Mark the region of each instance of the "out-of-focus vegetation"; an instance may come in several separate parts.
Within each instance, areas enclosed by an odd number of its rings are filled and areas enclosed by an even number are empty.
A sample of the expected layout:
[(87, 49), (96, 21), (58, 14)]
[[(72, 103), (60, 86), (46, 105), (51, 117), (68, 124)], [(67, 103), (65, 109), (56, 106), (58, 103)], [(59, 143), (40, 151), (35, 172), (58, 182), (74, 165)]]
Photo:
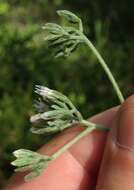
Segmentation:
[(0, 188), (6, 183), (6, 181), (13, 171), (10, 165), (11, 155), (12, 151), (21, 147), (25, 148), (34, 149), (40, 146), (44, 141), (44, 137), (37, 137), (36, 135), (30, 134), (29, 129), (30, 128), (29, 117), (34, 111), (32, 105), (34, 98), (33, 90), (35, 84), (42, 84), (60, 91), (68, 95), (86, 117), (90, 116), (118, 104), (118, 100), (107, 78), (92, 53), (87, 51), (85, 46), (81, 47), (67, 59), (59, 59), (55, 60), (51, 52), (47, 47), (43, 40), (44, 36), (41, 27), (46, 21), (59, 21), (55, 11), (58, 9), (68, 9), (81, 16), (85, 26), (85, 30), (88, 36), (94, 43), (101, 53), (107, 62), (119, 84), (126, 98), (134, 92), (134, 52), (134, 27), (133, 23), (134, 17), (134, 4), (132, 0), (125, 1), (115, 0), (108, 1), (104, 0), (56, 0), (19, 0), (1, 0), (0, 3)]

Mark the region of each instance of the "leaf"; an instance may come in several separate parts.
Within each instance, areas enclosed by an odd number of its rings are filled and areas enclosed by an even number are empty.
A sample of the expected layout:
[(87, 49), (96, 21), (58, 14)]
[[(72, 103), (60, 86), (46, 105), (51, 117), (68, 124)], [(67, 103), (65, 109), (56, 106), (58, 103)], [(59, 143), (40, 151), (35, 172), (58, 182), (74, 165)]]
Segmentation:
[(34, 156), (38, 156), (38, 153), (35, 152), (30, 150), (24, 149), (20, 149), (15, 151), (14, 150), (13, 155), (18, 158), (19, 156), (19, 158), (22, 157), (26, 156), (30, 156), (30, 157), (34, 155)]
[(51, 108), (55, 109), (53, 110), (57, 110), (61, 109), (61, 107), (57, 105), (52, 105)]
[(61, 38), (61, 35), (57, 35), (51, 34), (47, 36), (43, 39), (46, 41), (52, 41), (57, 40), (60, 36)]
[(36, 134), (43, 134), (47, 135), (56, 133), (61, 130), (59, 129), (61, 128), (55, 127), (45, 127), (43, 128), (33, 127), (29, 130), (33, 133)]
[(27, 158), (28, 160), (28, 158), (36, 160), (38, 157), (38, 161), (41, 157), (41, 159), (48, 159), (49, 161), (50, 157), (48, 156), (39, 154), (39, 153), (26, 149), (20, 149), (15, 151), (14, 150), (13, 155), (19, 159), (21, 159), (25, 158), (26, 159)]
[(26, 182), (30, 181), (35, 177), (39, 176), (43, 171), (43, 170), (47, 168), (49, 161), (47, 162), (42, 162), (37, 165), (34, 165), (33, 169), (29, 174), (24, 177), (24, 178)]
[(23, 166), (21, 167), (26, 166), (30, 164), (32, 164), (36, 161), (31, 158), (23, 157), (25, 158), (19, 158), (12, 162), (11, 164), (15, 166), (19, 167)]
[(27, 165), (29, 166), (20, 167), (15, 169), (14, 171), (17, 172), (24, 172), (32, 169), (34, 165)]
[(57, 58), (65, 56), (64, 55), (64, 53), (62, 52), (58, 52), (60, 53), (55, 53), (57, 54), (53, 57)]
[(41, 173), (41, 171), (40, 170), (36, 170), (29, 173), (29, 174), (24, 177), (24, 178), (26, 182), (30, 181), (34, 178), (40, 175)]
[(61, 44), (69, 40), (66, 38), (60, 37), (62, 38), (57, 39), (52, 42), (52, 45), (56, 45)]
[(66, 33), (64, 29), (62, 29), (64, 28), (59, 25), (54, 23), (47, 23), (42, 27), (44, 30), (56, 35), (60, 35)]
[(80, 22), (80, 18), (73, 13), (69, 11), (65, 10), (58, 10), (57, 13), (59, 16), (63, 17), (69, 21), (70, 22), (75, 24)]

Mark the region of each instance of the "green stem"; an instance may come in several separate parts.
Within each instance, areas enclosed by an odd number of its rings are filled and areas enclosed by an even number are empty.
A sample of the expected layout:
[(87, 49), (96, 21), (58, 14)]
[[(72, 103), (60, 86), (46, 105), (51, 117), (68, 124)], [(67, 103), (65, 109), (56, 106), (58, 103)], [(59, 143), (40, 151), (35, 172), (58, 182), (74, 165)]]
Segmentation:
[(63, 153), (74, 144), (79, 141), (79, 140), (85, 136), (89, 133), (93, 131), (95, 128), (96, 130), (96, 126), (92, 126), (94, 127), (88, 127), (75, 137), (61, 148), (56, 152), (52, 155), (53, 159), (57, 158), (59, 156)]
[(53, 159), (57, 158), (59, 156), (74, 144), (80, 140), (82, 138), (91, 132), (96, 129), (100, 129), (102, 131), (109, 131), (109, 129), (104, 127), (100, 125), (98, 125), (94, 123), (88, 122), (90, 121), (83, 120), (78, 124), (81, 124), (87, 127), (86, 128), (86, 129), (81, 132), (75, 137), (61, 148), (56, 152), (52, 155)]
[(89, 40), (86, 36), (82, 34), (83, 37), (85, 42), (92, 51), (96, 56), (105, 72), (107, 75), (112, 84), (115, 91), (119, 99), (120, 103), (123, 103), (124, 102), (124, 98), (117, 83), (112, 74), (110, 70), (102, 57), (99, 53), (97, 49), (95, 47)]
[(83, 25), (81, 19), (79, 21), (79, 29), (83, 34)]
[(88, 127), (92, 127), (96, 126), (96, 129), (102, 131), (109, 131), (109, 128), (103, 126), (98, 124), (96, 124), (86, 120), (83, 120), (79, 123), (82, 125)]

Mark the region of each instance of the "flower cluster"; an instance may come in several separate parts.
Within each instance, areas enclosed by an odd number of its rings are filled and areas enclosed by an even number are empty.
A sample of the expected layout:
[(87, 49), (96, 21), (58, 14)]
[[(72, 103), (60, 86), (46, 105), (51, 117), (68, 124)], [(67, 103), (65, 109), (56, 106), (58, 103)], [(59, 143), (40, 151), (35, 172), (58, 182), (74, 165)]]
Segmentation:
[(83, 30), (81, 19), (71, 12), (69, 11), (63, 10), (59, 10), (61, 11), (57, 11), (57, 14), (68, 21), (70, 23), (74, 25), (72, 26), (61, 26), (57, 24), (53, 23), (46, 23), (43, 27), (43, 28), (46, 33), (46, 35), (45, 40), (48, 41), (49, 45), (53, 48), (55, 49), (55, 57), (59, 57), (63, 56), (67, 57), (68, 56), (77, 48), (78, 44), (83, 42), (83, 37), (82, 39), (81, 34)]
[(38, 134), (50, 134), (58, 132), (70, 127), (74, 124), (76, 124), (80, 122), (83, 119), (80, 113), (75, 107), (72, 103), (66, 96), (59, 92), (55, 90), (52, 90), (46, 87), (38, 85), (36, 85), (35, 92), (41, 97), (40, 101), (36, 101), (35, 106), (37, 109), (39, 113), (31, 117), (30, 120), (33, 123), (37, 124), (41, 122), (42, 120), (42, 125), (40, 128), (38, 125), (34, 125), (31, 129), (31, 132)]
[(30, 180), (34, 177), (36, 177), (40, 175), (44, 168), (45, 169), (48, 165), (48, 164), (52, 159), (52, 157), (46, 155), (42, 155), (38, 153), (25, 149), (21, 149), (14, 151), (13, 154), (17, 159), (11, 163), (13, 165), (17, 167), (15, 170), (17, 172), (22, 172), (30, 170), (31, 172), (27, 175), (25, 177), (25, 181), (29, 181)]

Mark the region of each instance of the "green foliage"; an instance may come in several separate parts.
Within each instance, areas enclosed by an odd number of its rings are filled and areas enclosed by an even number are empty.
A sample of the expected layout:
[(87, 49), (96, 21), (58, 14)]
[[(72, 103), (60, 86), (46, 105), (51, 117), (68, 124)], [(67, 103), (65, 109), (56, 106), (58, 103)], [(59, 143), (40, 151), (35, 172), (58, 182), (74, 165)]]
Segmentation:
[(7, 13), (9, 9), (9, 6), (7, 2), (1, 2), (0, 5), (0, 15), (3, 15)]
[(133, 70), (134, 70), (133, 57), (134, 41), (133, 34), (134, 30), (133, 26), (129, 29), (128, 25), (133, 17), (133, 11), (132, 6), (125, 5), (125, 3), (120, 2), (116, 6), (114, 1), (111, 1), (111, 10), (108, 1), (100, 2), (99, 0), (83, 1), (79, 0), (75, 1), (55, 0), (51, 1), (27, 1), (23, 0), (19, 1), (13, 0), (14, 1), (5, 0), (0, 2), (0, 19), (1, 23), (0, 36), (0, 120), (0, 171), (0, 185), (2, 185), (11, 174), (13, 170), (10, 165), (11, 153), (16, 149), (22, 147), (32, 149), (39, 147), (44, 140), (44, 137), (38, 137), (29, 133), (30, 125), (29, 118), (34, 112), (32, 105), (35, 97), (32, 93), (35, 84), (45, 85), (51, 88), (62, 92), (68, 96), (79, 109), (85, 117), (87, 117), (104, 110), (117, 104), (118, 101), (106, 77), (92, 53), (88, 59), (87, 50), (84, 46), (80, 48), (67, 59), (60, 59), (54, 60), (50, 50), (46, 46), (42, 39), (45, 37), (41, 27), (47, 20), (57, 19), (54, 11), (62, 7), (78, 13), (84, 22), (88, 35), (93, 41), (109, 65), (123, 92), (127, 96), (134, 92), (134, 87), (133, 83), (134, 79)]

